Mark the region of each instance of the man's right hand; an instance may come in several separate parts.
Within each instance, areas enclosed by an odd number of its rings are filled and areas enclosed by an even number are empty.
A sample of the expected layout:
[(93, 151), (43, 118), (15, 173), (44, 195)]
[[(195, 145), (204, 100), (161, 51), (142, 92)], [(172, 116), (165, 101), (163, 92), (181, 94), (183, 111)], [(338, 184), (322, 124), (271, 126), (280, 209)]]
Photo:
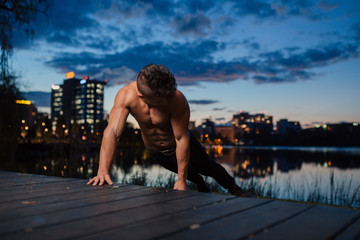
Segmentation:
[(105, 182), (110, 185), (113, 185), (113, 183), (111, 179), (109, 174), (107, 173), (104, 174), (98, 173), (98, 175), (88, 181), (87, 185), (93, 184), (91, 185), (95, 185), (94, 186), (98, 184), (100, 186), (102, 186), (104, 183)]

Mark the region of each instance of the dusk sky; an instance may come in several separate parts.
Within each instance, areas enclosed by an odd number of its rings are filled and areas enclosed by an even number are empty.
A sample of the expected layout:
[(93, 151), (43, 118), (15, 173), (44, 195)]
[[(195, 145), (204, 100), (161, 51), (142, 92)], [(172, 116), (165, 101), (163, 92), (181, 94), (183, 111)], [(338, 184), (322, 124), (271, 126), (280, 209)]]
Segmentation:
[[(231, 120), (232, 115), (242, 110), (252, 114), (263, 112), (274, 117), (274, 123), (281, 118), (298, 121), (304, 126), (313, 122), (360, 122), (360, 58), (360, 0), (327, 1), (297, 0), (244, 0), (202, 1), (188, 0), (110, 1), (66, 1), (54, 1), (49, 20), (39, 14), (33, 25), (36, 34), (30, 40), (21, 28), (13, 34), (14, 56), (12, 66), (21, 77), (22, 91), (35, 91), (50, 92), (50, 84), (62, 84), (66, 73), (72, 71), (80, 78), (84, 76), (100, 80), (109, 79), (105, 94), (105, 111), (110, 112), (117, 90), (135, 79), (140, 69), (150, 63), (163, 64), (173, 71), (178, 83), (178, 89), (185, 94), (191, 106), (191, 119), (200, 123), (201, 119), (209, 117), (218, 124)], [(44, 103), (36, 102), (40, 107)]]

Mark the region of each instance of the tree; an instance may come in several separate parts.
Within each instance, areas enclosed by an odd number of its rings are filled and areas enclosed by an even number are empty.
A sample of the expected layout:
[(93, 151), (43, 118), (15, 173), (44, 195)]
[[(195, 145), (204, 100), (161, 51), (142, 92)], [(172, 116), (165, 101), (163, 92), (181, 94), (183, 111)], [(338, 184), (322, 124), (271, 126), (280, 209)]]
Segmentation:
[(1, 43), (0, 70), (0, 144), (0, 169), (11, 169), (15, 163), (15, 154), (17, 146), (17, 138), (20, 127), (20, 115), (15, 100), (21, 96), (17, 82), (16, 83), (17, 78), (10, 68), (9, 61), (10, 63), (13, 51), (12, 41), (13, 30), (16, 28), (23, 28), (28, 36), (29, 37), (33, 36), (35, 32), (31, 25), (31, 23), (36, 17), (38, 13), (42, 13), (47, 17), (50, 5), (48, 0), (0, 0), (0, 39)]
[(47, 18), (50, 4), (48, 0), (0, 0), (0, 33), (1, 38), (0, 77), (0, 96), (13, 97), (19, 97), (20, 93), (16, 82), (17, 78), (11, 71), (9, 64), (11, 60), (13, 49), (12, 43), (11, 43), (14, 27), (23, 28), (28, 36), (29, 37), (33, 36), (35, 32), (31, 25), (31, 22), (36, 19), (37, 13), (43, 13)]

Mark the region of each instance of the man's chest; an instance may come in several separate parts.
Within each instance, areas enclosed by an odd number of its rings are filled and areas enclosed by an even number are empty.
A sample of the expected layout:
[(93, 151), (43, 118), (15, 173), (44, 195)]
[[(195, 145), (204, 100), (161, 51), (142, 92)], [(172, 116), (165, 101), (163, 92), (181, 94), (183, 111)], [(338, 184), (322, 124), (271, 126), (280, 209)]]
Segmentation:
[(137, 121), (138, 122), (140, 126), (152, 127), (168, 125), (170, 124), (170, 115), (169, 110), (165, 107), (148, 107), (147, 105), (143, 105), (132, 109), (131, 113)]

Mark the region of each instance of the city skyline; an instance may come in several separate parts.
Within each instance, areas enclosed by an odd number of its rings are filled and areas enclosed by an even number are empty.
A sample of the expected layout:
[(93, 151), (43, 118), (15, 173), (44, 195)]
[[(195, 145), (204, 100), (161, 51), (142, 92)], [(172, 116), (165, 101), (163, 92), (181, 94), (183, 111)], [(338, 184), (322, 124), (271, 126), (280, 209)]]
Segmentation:
[(22, 91), (50, 91), (51, 84), (59, 84), (64, 80), (66, 72), (74, 71), (77, 77), (89, 75), (91, 79), (108, 80), (108, 86), (104, 91), (104, 109), (109, 113), (118, 89), (136, 78), (137, 73), (144, 66), (152, 62), (165, 65), (173, 71), (178, 83), (178, 88), (188, 99), (191, 109), (191, 120), (196, 120), (198, 125), (203, 118), (209, 118), (218, 123), (230, 121), (233, 115), (241, 110), (253, 113), (265, 112), (274, 117), (274, 123), (283, 117), (305, 125), (314, 122), (360, 122), (360, 111), (358, 107), (360, 83), (357, 78), (360, 74), (359, 46), (360, 34), (360, 6), (354, 1), (279, 1), (226, 1), (221, 3), (216, 1), (170, 1), (165, 3), (156, 1), (138, 1), (134, 4), (130, 1), (108, 1), (83, 3), (67, 1), (63, 3), (55, 2), (47, 22), (40, 14), (33, 25), (35, 32), (34, 38), (30, 41), (20, 29), (13, 35), (14, 51), (13, 67), (22, 77)]

